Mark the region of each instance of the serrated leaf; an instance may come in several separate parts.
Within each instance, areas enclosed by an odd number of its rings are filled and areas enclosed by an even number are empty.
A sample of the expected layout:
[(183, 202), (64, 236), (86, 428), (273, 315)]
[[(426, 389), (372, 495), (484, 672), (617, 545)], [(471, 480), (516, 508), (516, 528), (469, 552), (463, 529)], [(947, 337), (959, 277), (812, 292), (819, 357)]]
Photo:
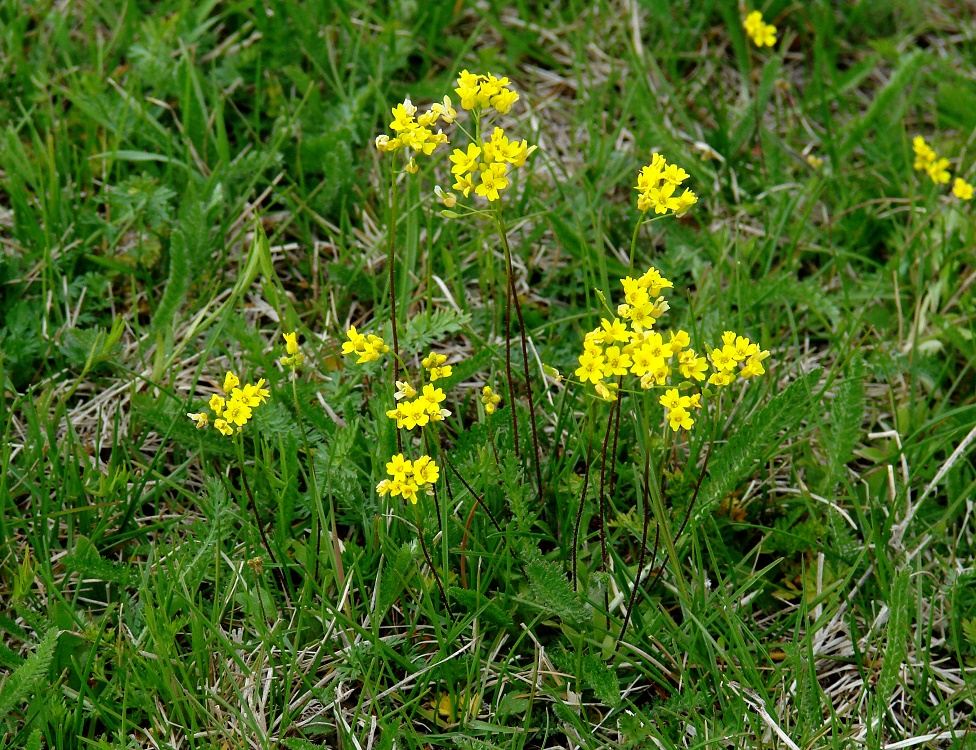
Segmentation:
[(579, 598), (559, 566), (543, 559), (538, 551), (530, 548), (530, 552), (526, 555), (528, 559), (525, 567), (532, 599), (544, 609), (555, 615), (568, 624), (578, 626), (587, 620), (589, 616), (587, 608)]
[(450, 309), (437, 309), (411, 318), (407, 323), (400, 342), (402, 351), (420, 353), (433, 343), (461, 330), (470, 320), (469, 314)]
[(922, 65), (931, 58), (924, 50), (916, 49), (910, 53), (903, 55), (894, 71), (864, 114), (852, 121), (847, 134), (838, 150), (840, 156), (846, 155), (860, 144), (873, 124), (881, 118), (898, 118), (892, 113), (897, 109), (896, 100), (914, 80)]
[(603, 703), (609, 707), (614, 708), (620, 705), (621, 700), (619, 684), (613, 669), (604, 661), (592, 655), (586, 655), (582, 662), (582, 678), (586, 684)]
[(810, 392), (821, 375), (818, 368), (797, 379), (765, 406), (757, 411), (728, 438), (727, 442), (715, 448), (709, 466), (709, 476), (701, 492), (695, 515), (696, 522), (708, 516), (720, 502), (739, 486), (741, 482), (755, 471), (757, 464), (771, 448), (778, 444), (780, 432), (792, 430), (808, 413), (810, 408)]
[(31, 694), (36, 686), (45, 678), (52, 661), (60, 632), (57, 628), (50, 628), (33, 653), (0, 687), (0, 721)]
[(889, 617), (886, 629), (887, 639), (883, 662), (875, 693), (881, 702), (878, 708), (879, 712), (884, 711), (897, 681), (907, 652), (907, 640), (909, 636), (911, 614), (910, 587), (911, 570), (902, 569), (897, 574), (891, 586), (888, 598)]
[(125, 564), (103, 559), (94, 545), (85, 536), (78, 536), (74, 550), (70, 555), (66, 556), (64, 562), (66, 567), (74, 569), (81, 573), (84, 578), (90, 578), (102, 581), (115, 583), (124, 586), (133, 586), (137, 584), (139, 576), (135, 568)]
[(859, 356), (852, 361), (848, 378), (838, 385), (834, 399), (831, 405), (830, 418), (824, 430), (823, 441), (829, 460), (829, 473), (828, 480), (831, 485), (838, 479), (843, 467), (851, 457), (861, 431), (864, 408), (864, 362)]
[(513, 623), (512, 618), (505, 612), (492, 600), (478, 592), (452, 586), (448, 588), (451, 600), (457, 602), (469, 612), (478, 614), (481, 619), (486, 622), (498, 627), (510, 627)]

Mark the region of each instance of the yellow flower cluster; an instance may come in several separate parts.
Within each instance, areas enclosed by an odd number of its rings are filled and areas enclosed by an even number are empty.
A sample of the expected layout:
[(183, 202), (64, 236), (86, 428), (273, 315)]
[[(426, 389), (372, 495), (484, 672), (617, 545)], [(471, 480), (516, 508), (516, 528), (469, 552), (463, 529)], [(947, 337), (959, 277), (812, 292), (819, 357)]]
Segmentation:
[(286, 344), (286, 356), (279, 357), (279, 362), (284, 366), (289, 366), (294, 370), (301, 366), (304, 361), (304, 356), (297, 342), (297, 332), (282, 334)]
[[(215, 415), (213, 426), (225, 436), (233, 435), (235, 425), (238, 432), (252, 418), (252, 409), (266, 402), (271, 393), (264, 387), (265, 379), (259, 379), (256, 384), (246, 384), (240, 389), (240, 379), (233, 373), (228, 371), (225, 375), (222, 389), (227, 398), (213, 393), (208, 405)], [(186, 414), (194, 422), (199, 430), (210, 425), (210, 415), (206, 412)]]
[(389, 352), (390, 348), (381, 337), (371, 334), (365, 335), (358, 332), (355, 326), (351, 326), (347, 332), (347, 341), (342, 344), (342, 354), (347, 355), (356, 355), (358, 364), (376, 361), (380, 358), (380, 355)]
[[(394, 152), (405, 147), (416, 153), (428, 156), (440, 145), (449, 143), (447, 135), (440, 129), (434, 134), (432, 127), (442, 118), (446, 124), (453, 123), (457, 115), (449, 98), (445, 97), (443, 103), (435, 104), (428, 110), (417, 116), (417, 108), (408, 97), (403, 102), (392, 109), (393, 121), (388, 125), (395, 135), (391, 138), (388, 134), (380, 134), (375, 140), (375, 147), (382, 152)], [(416, 172), (418, 168), (415, 159), (411, 156), (406, 167), (408, 172)]]
[(433, 495), (433, 486), (439, 478), (439, 468), (430, 456), (424, 455), (413, 461), (407, 460), (401, 452), (391, 457), (391, 461), (386, 464), (387, 472), (391, 478), (381, 480), (376, 487), (377, 491), (382, 497), (388, 494), (394, 497), (401, 496), (415, 505), (418, 500), (418, 492), (422, 487), (428, 495)]
[(440, 406), (446, 397), (443, 390), (434, 386), (432, 382), (450, 375), (453, 367), (446, 365), (446, 356), (432, 352), (422, 360), (423, 367), (429, 374), (430, 383), (422, 384), (420, 393), (407, 381), (396, 381), (396, 390), (394, 397), (397, 402), (396, 407), (386, 412), (387, 417), (396, 420), (396, 427), (411, 430), (415, 427), (424, 427), (430, 422), (442, 421), (451, 415), (450, 411)]
[(424, 385), (420, 394), (406, 381), (397, 381), (396, 399), (408, 399), (397, 404), (395, 409), (389, 410), (385, 413), (390, 419), (395, 419), (397, 428), (403, 428), (410, 430), (417, 426), (422, 427), (431, 422), (441, 421), (450, 416), (452, 412), (439, 406), (444, 401), (445, 397), (443, 390), (430, 384)]
[(509, 166), (519, 168), (523, 166), (529, 154), (535, 150), (535, 146), (529, 147), (524, 139), (519, 142), (508, 138), (502, 128), (495, 127), (489, 140), (483, 142), (479, 145), (475, 143), (469, 143), (466, 150), (456, 148), (451, 155), (452, 173), (455, 177), (454, 189), (461, 191), (465, 197), (469, 197), (472, 190), (490, 202), (497, 201), (500, 196), (500, 192), (509, 186), (508, 172)]
[(498, 78), (491, 74), (473, 74), (466, 70), (462, 70), (457, 80), (458, 87), (454, 90), (459, 97), (462, 108), (466, 110), (481, 109), (492, 107), (500, 114), (504, 115), (509, 113), (513, 105), (519, 98), (519, 94), (512, 89), (508, 88), (510, 82), (507, 77)]
[[(575, 374), (582, 381), (592, 383), (598, 395), (606, 401), (616, 401), (620, 382), (607, 382), (612, 378), (619, 378), (631, 374), (640, 378), (640, 388), (647, 389), (673, 384), (674, 369), (687, 381), (705, 381), (709, 360), (690, 347), (690, 334), (683, 330), (659, 332), (653, 329), (656, 322), (670, 308), (659, 292), (674, 285), (653, 267), (639, 278), (626, 277), (620, 280), (626, 301), (618, 306), (614, 320), (602, 319), (599, 327), (586, 334)], [(738, 376), (748, 378), (764, 373), (761, 363), (769, 354), (745, 338), (726, 331), (722, 349), (714, 349), (711, 356), (714, 371), (708, 382), (715, 385), (728, 385)], [(690, 429), (694, 422), (690, 409), (701, 408), (700, 393), (680, 397), (678, 388), (670, 388), (662, 398), (672, 430)]]
[[(925, 172), (935, 184), (946, 184), (952, 178), (948, 168), (950, 163), (948, 159), (940, 157), (926, 142), (922, 136), (916, 136), (913, 140), (913, 150), (915, 155), (914, 166), (915, 171)], [(971, 200), (974, 193), (974, 186), (968, 183), (962, 178), (956, 177), (954, 181), (952, 191), (955, 196), (962, 200)]]
[(646, 212), (653, 208), (656, 214), (665, 214), (669, 211), (679, 214), (685, 212), (698, 201), (697, 194), (686, 188), (682, 194), (676, 196), (675, 192), (679, 185), (689, 177), (688, 172), (673, 164), (669, 164), (660, 154), (654, 153), (650, 164), (645, 166), (640, 170), (635, 188), (638, 192), (638, 209), (642, 212)]
[(493, 414), (496, 410), (501, 401), (501, 397), (494, 393), (490, 386), (486, 385), (483, 389), (481, 399), (484, 408), (487, 415)]
[(713, 385), (720, 386), (726, 386), (732, 383), (737, 376), (746, 379), (764, 374), (765, 370), (761, 363), (770, 355), (768, 351), (761, 350), (757, 344), (751, 342), (747, 337), (739, 336), (731, 331), (725, 331), (722, 336), (723, 347), (719, 348), (713, 348), (709, 356), (714, 371), (709, 377), (708, 382)]
[(777, 29), (774, 25), (764, 23), (762, 12), (755, 10), (748, 14), (746, 18), (743, 22), (743, 27), (747, 34), (752, 40), (757, 47), (767, 46), (771, 47), (775, 45)]

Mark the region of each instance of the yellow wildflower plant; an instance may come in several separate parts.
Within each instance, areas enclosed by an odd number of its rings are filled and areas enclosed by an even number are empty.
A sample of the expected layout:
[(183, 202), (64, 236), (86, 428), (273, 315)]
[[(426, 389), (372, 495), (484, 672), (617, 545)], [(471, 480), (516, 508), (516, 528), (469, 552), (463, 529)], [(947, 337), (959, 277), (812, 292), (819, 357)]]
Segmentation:
[(402, 497), (415, 505), (418, 501), (418, 491), (422, 489), (428, 494), (433, 494), (433, 488), (439, 478), (439, 468), (435, 461), (428, 455), (422, 455), (414, 461), (407, 460), (402, 453), (397, 453), (386, 465), (387, 474), (391, 478), (381, 480), (376, 487), (377, 492), (382, 496)]
[[(265, 403), (270, 397), (270, 391), (265, 387), (266, 381), (262, 378), (254, 384), (246, 383), (239, 388), (241, 382), (237, 375), (229, 371), (225, 375), (222, 388), (227, 398), (216, 393), (212, 394), (208, 402), (209, 409), (214, 413), (213, 426), (222, 434), (228, 436), (240, 431), (253, 416), (253, 409)], [(188, 412), (187, 417), (196, 424), (197, 429), (205, 429), (211, 424), (210, 415), (206, 412)]]
[(950, 181), (951, 175), (948, 169), (950, 163), (947, 158), (940, 157), (922, 136), (916, 136), (913, 140), (914, 159), (913, 166), (914, 170), (925, 173), (937, 185), (946, 184)]
[(974, 194), (974, 186), (966, 182), (964, 179), (957, 177), (954, 182), (952, 190), (954, 196), (959, 199), (968, 201), (972, 199)]
[(481, 401), (485, 409), (485, 413), (489, 416), (495, 412), (501, 402), (501, 397), (495, 393), (491, 387), (487, 385), (485, 385), (482, 390)]
[(356, 363), (361, 364), (377, 361), (381, 355), (389, 352), (390, 348), (381, 337), (371, 334), (362, 334), (358, 332), (355, 326), (350, 326), (346, 333), (347, 341), (342, 344), (341, 350), (343, 355), (355, 355), (357, 358)]
[(441, 406), (446, 397), (444, 390), (433, 385), (434, 381), (450, 374), (451, 366), (446, 364), (447, 356), (432, 352), (422, 360), (423, 369), (427, 371), (430, 383), (421, 383), (419, 391), (407, 381), (395, 381), (394, 408), (386, 411), (386, 417), (395, 420), (397, 429), (412, 430), (417, 427), (424, 427), (431, 422), (443, 421), (453, 413)]
[(431, 129), (441, 118), (448, 124), (453, 123), (456, 113), (453, 109), (449, 98), (445, 97), (443, 104), (436, 104), (424, 113), (417, 115), (417, 108), (408, 97), (403, 102), (392, 108), (393, 121), (388, 124), (394, 134), (392, 138), (387, 134), (380, 134), (375, 140), (375, 146), (379, 151), (393, 153), (407, 147), (411, 152), (407, 162), (406, 171), (415, 173), (418, 169), (414, 156), (419, 155), (430, 156), (437, 147), (450, 143), (447, 136), (440, 128), (436, 133)]
[(462, 70), (457, 80), (458, 87), (454, 90), (460, 98), (460, 102), (463, 109), (468, 110), (492, 108), (502, 115), (509, 113), (513, 105), (519, 98), (519, 94), (513, 89), (508, 88), (510, 82), (507, 77), (498, 78), (492, 74), (473, 74), (466, 70)]
[(444, 364), (448, 361), (446, 355), (431, 352), (428, 356), (423, 359), (421, 363), (424, 369), (429, 372), (429, 377), (431, 382), (451, 376), (453, 369), (451, 365)]
[[(701, 408), (701, 394), (697, 392), (681, 395), (681, 391), (705, 381), (710, 361), (714, 371), (708, 379), (710, 385), (727, 386), (737, 378), (748, 379), (765, 373), (762, 363), (769, 354), (747, 338), (730, 331), (723, 334), (721, 347), (711, 348), (707, 356), (699, 356), (691, 346), (691, 335), (683, 329), (660, 331), (654, 327), (669, 307), (660, 293), (674, 284), (653, 267), (637, 279), (629, 276), (620, 280), (625, 301), (617, 307), (618, 318), (601, 320), (600, 326), (585, 335), (575, 374), (583, 384), (591, 383), (597, 396), (606, 401), (617, 401), (623, 379), (632, 375), (638, 378), (640, 389), (667, 388), (659, 403), (665, 407), (668, 424), (673, 430), (690, 429), (694, 425), (693, 410)], [(663, 171), (662, 158), (651, 166)]]
[(294, 370), (301, 366), (304, 361), (304, 355), (297, 341), (297, 332), (283, 334), (286, 347), (286, 355), (279, 358), (279, 362), (284, 366), (289, 366)]
[(638, 174), (637, 183), (634, 187), (638, 192), (638, 210), (645, 213), (653, 209), (654, 213), (662, 215), (669, 213), (682, 214), (698, 201), (697, 195), (689, 189), (685, 189), (680, 194), (676, 194), (677, 189), (690, 176), (685, 170), (673, 164), (668, 164), (665, 158), (658, 153), (654, 153), (649, 164), (641, 168)]
[[(455, 148), (450, 156), (452, 174), (455, 180), (452, 187), (468, 199), (472, 192), (492, 203), (500, 200), (502, 192), (509, 187), (511, 170), (521, 168), (537, 146), (529, 146), (525, 140), (510, 139), (503, 128), (495, 126), (487, 138), (482, 137), (481, 116), (491, 110), (503, 115), (510, 112), (513, 104), (519, 99), (518, 93), (509, 87), (510, 82), (506, 77), (499, 78), (490, 73), (482, 75), (463, 70), (459, 75), (455, 91), (460, 98), (462, 109), (474, 111), (476, 123), (474, 140), (464, 148)], [(446, 194), (438, 188), (435, 193), (448, 209), (457, 203), (456, 195), (450, 193)]]
[(757, 47), (761, 48), (765, 46), (771, 47), (775, 45), (777, 40), (776, 36), (777, 30), (775, 26), (764, 22), (762, 12), (755, 10), (748, 14), (743, 22), (743, 27), (746, 33)]

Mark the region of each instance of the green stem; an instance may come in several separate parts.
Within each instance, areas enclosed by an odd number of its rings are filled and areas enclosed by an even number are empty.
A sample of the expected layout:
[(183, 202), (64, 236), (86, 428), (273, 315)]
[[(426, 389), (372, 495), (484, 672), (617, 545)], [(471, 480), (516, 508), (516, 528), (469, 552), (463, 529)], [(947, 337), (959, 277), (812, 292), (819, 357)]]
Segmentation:
[[(389, 290), (391, 309), (391, 321), (393, 345), (393, 388), (395, 392), (396, 382), (399, 378), (399, 345), (396, 300), (395, 249), (397, 215), (396, 164), (396, 155), (391, 160), (390, 200), (389, 243), (388, 261), (389, 271)], [(402, 453), (402, 437), (399, 430), (395, 429), (398, 453)]]

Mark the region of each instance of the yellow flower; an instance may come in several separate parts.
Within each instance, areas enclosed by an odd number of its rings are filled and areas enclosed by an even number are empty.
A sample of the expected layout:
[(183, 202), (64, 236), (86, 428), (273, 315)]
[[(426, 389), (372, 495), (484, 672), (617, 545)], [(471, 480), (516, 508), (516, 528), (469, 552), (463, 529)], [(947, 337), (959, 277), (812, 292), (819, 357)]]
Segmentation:
[(413, 477), (419, 485), (432, 485), (437, 482), (439, 475), (439, 468), (435, 462), (427, 455), (423, 455), (413, 463)]
[(255, 385), (245, 384), (243, 389), (234, 388), (231, 394), (233, 400), (237, 400), (249, 407), (255, 407), (264, 403), (270, 395), (270, 392), (264, 388), (265, 381), (262, 377)]
[(704, 357), (697, 357), (693, 349), (689, 349), (682, 352), (679, 356), (679, 371), (683, 377), (700, 381), (704, 381), (707, 368), (707, 359)]
[(417, 495), (418, 488), (417, 484), (411, 481), (404, 481), (400, 487), (400, 494), (404, 499), (409, 500), (412, 504), (416, 504), (418, 500)]
[(429, 416), (420, 399), (404, 403), (399, 407), (403, 415), (402, 421), (405, 428), (411, 430), (417, 426), (424, 427), (429, 421)]
[(414, 157), (411, 157), (407, 163), (404, 167), (405, 171), (411, 174), (415, 174), (419, 171), (419, 167)]
[(213, 394), (210, 399), (209, 404), (210, 409), (218, 416), (222, 414), (226, 402), (222, 397), (217, 394)]
[(504, 88), (491, 97), (490, 103), (500, 114), (504, 115), (509, 113), (513, 104), (519, 99), (519, 94), (513, 90)]
[(961, 178), (956, 177), (954, 182), (952, 192), (958, 198), (962, 200), (972, 200), (974, 193), (974, 187)]
[(416, 389), (412, 387), (408, 381), (395, 381), (396, 391), (394, 397), (397, 401), (405, 398), (410, 399), (414, 398), (417, 394)]
[(286, 344), (286, 353), (290, 355), (297, 354), (300, 350), (297, 340), (297, 332), (296, 332), (282, 334)]
[(627, 374), (628, 370), (632, 363), (630, 356), (621, 352), (620, 348), (616, 346), (612, 346), (607, 348), (604, 354), (605, 361), (603, 365), (602, 370), (604, 377), (609, 377), (617, 375), (621, 376)]
[(680, 355), (684, 348), (690, 345), (690, 337), (687, 332), (679, 329), (677, 332), (671, 331), (669, 334), (670, 340), (667, 346), (671, 351), (673, 355)]
[(682, 400), (677, 389), (668, 389), (659, 399), (660, 404), (670, 410), (676, 409), (682, 407)]
[(650, 353), (648, 349), (642, 345), (635, 350), (632, 354), (632, 362), (630, 372), (639, 377), (641, 377), (651, 370), (656, 369), (659, 363)]
[(698, 198), (696, 194), (689, 189), (685, 189), (674, 201), (679, 205), (674, 209), (676, 214), (681, 214), (687, 211), (692, 206), (698, 202)]
[(723, 387), (731, 384), (736, 379), (736, 372), (729, 370), (718, 370), (710, 375), (708, 379), (709, 384)]
[(236, 398), (227, 403), (224, 415), (228, 423), (232, 423), (242, 427), (252, 417), (252, 409), (246, 404)]
[(452, 173), (459, 176), (473, 172), (478, 169), (478, 163), (482, 153), (482, 149), (474, 143), (469, 143), (465, 152), (456, 147), (449, 157), (454, 166), (451, 168)]
[(745, 366), (739, 371), (742, 378), (756, 377), (765, 373), (765, 370), (761, 363), (765, 359), (769, 356), (769, 352), (761, 350), (751, 354)]
[(675, 186), (679, 185), (689, 177), (689, 175), (686, 171), (674, 164), (669, 164), (664, 170), (662, 176), (663, 180)]
[(447, 362), (447, 356), (439, 353), (432, 352), (420, 362), (425, 369), (430, 370)]
[(456, 182), (451, 186), (455, 189), (461, 192), (465, 197), (469, 197), (471, 191), (475, 188), (475, 184), (469, 175), (458, 176)]
[(463, 109), (470, 110), (477, 106), (477, 99), (479, 92), (481, 82), (484, 76), (472, 74), (466, 70), (462, 70), (457, 80), (458, 86), (455, 91), (461, 99), (460, 103)]
[(631, 340), (632, 334), (627, 328), (625, 324), (618, 318), (614, 318), (612, 322), (604, 318), (600, 320), (603, 333), (603, 341), (607, 344), (611, 344), (616, 342), (625, 343)]
[(395, 409), (385, 411), (387, 417), (396, 420), (396, 427), (399, 429), (404, 428), (406, 415), (402, 405), (398, 404)]
[(750, 38), (757, 47), (767, 46), (771, 47), (775, 45), (777, 29), (773, 25), (764, 23), (761, 11), (751, 11), (743, 22), (743, 27)]
[(915, 155), (915, 159), (913, 167), (917, 171), (926, 171), (929, 165), (935, 161), (937, 157), (935, 151), (927, 144), (922, 136), (916, 136), (913, 140), (913, 150)]
[(648, 208), (653, 208), (656, 214), (666, 214), (669, 210), (676, 211), (680, 205), (677, 199), (673, 197), (675, 186), (673, 183), (666, 183), (660, 188), (653, 188), (646, 193), (641, 199), (647, 198), (645, 204)]
[(949, 182), (951, 176), (948, 170), (949, 160), (945, 158), (940, 158), (931, 163), (927, 166), (926, 171), (931, 180), (937, 184), (944, 184)]
[(509, 181), (506, 176), (506, 165), (503, 163), (492, 163), (480, 172), (480, 182), (475, 189), (476, 194), (486, 198), (490, 203), (499, 199), (499, 191), (504, 189), (509, 186)]
[(498, 405), (501, 401), (501, 397), (494, 393), (490, 386), (487, 385), (483, 387), (481, 401), (484, 406), (486, 414), (490, 415), (494, 413)]
[(442, 103), (436, 103), (431, 106), (431, 111), (445, 121), (445, 123), (449, 124), (453, 123), (457, 116), (457, 111), (453, 108), (451, 98), (445, 95)]
[(721, 371), (730, 371), (734, 369), (736, 364), (735, 351), (733, 347), (726, 345), (722, 349), (714, 348), (711, 353), (711, 361), (716, 370)]
[(425, 411), (429, 414), (437, 413), (441, 410), (439, 405), (445, 398), (444, 391), (430, 384), (428, 384), (423, 387), (422, 395), (419, 400)]
[(694, 423), (689, 412), (684, 407), (680, 407), (669, 410), (668, 415), (669, 424), (672, 430), (677, 431), (681, 428), (686, 430), (690, 430)]
[(390, 461), (386, 465), (387, 473), (396, 481), (406, 481), (407, 476), (413, 473), (413, 468), (412, 463), (408, 460), (401, 453), (392, 456)]
[(603, 356), (593, 354), (589, 352), (584, 352), (578, 359), (580, 367), (575, 370), (575, 374), (584, 382), (590, 381), (595, 384), (602, 379), (604, 360)]
[(233, 428), (223, 419), (218, 418), (214, 422), (214, 426), (222, 435), (229, 436), (233, 434)]
[(202, 429), (207, 427), (209, 423), (209, 415), (204, 412), (199, 413), (187, 413), (187, 417), (191, 419), (196, 425), (196, 429)]
[(239, 378), (231, 372), (227, 371), (225, 377), (222, 389), (225, 393), (228, 393), (240, 383)]
[(436, 366), (431, 368), (429, 372), (429, 378), (431, 382), (445, 378), (450, 377), (452, 373), (452, 365), (445, 365), (443, 366)]
[(366, 344), (366, 337), (358, 333), (355, 326), (351, 326), (346, 333), (348, 340), (342, 344), (342, 352), (344, 355), (353, 354), (360, 354), (363, 350)]
[(606, 383), (601, 380), (594, 384), (594, 389), (601, 399), (605, 401), (612, 402), (617, 400), (617, 392), (619, 388), (618, 384), (614, 382)]

